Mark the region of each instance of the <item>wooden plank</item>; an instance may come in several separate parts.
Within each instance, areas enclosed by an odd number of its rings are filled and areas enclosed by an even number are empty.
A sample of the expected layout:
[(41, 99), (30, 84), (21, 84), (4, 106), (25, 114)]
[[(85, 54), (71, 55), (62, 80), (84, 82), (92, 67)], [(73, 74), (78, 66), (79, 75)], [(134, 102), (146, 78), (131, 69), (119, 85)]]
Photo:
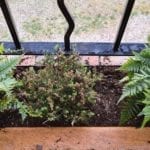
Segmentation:
[(150, 148), (150, 128), (139, 129), (133, 128), (127, 127), (129, 128), (115, 127), (81, 127), (83, 128), (78, 127), (78, 128), (71, 127), (69, 128), (9, 128), (1, 129), (0, 132), (0, 149), (3, 150), (34, 150), (38, 149), (49, 150), (149, 150)]
[(124, 63), (131, 57), (133, 56), (101, 56), (100, 59), (100, 65), (103, 66), (120, 66)]
[[(80, 56), (81, 58), (81, 63), (85, 64), (83, 65), (98, 66), (119, 66), (123, 64), (125, 62), (131, 57), (133, 56), (99, 56), (101, 57), (97, 56)], [(21, 66), (36, 66), (40, 64), (39, 62), (43, 60), (44, 58), (44, 56), (42, 55), (24, 55), (23, 57), (22, 55), (22, 60), (20, 64), (18, 65)], [(6, 58), (18, 57), (18, 55), (1, 55), (0, 57), (8, 57)]]

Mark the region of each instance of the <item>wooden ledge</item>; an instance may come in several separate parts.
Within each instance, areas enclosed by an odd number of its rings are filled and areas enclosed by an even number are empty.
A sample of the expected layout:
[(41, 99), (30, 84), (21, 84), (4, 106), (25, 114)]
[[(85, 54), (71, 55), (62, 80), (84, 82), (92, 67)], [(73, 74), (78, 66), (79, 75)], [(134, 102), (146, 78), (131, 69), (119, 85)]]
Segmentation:
[[(88, 61), (88, 65), (93, 66), (119, 66), (123, 64), (125, 62), (131, 57), (133, 56), (81, 56), (81, 61), (83, 64), (87, 64)], [(38, 63), (45, 57), (41, 55), (26, 55), (24, 56), (23, 56), (20, 66), (33, 66), (38, 65)], [(5, 55), (7, 58), (16, 57), (19, 55)]]
[[(131, 56), (133, 55), (132, 51), (134, 51), (139, 52), (145, 48), (146, 43), (121, 43), (120, 47), (118, 52), (113, 52), (114, 43), (108, 42), (74, 42), (70, 44), (72, 49), (77, 51), (80, 55), (85, 56)], [(32, 54), (39, 55), (48, 54), (52, 54), (56, 52), (57, 48), (64, 48), (64, 43), (62, 42), (23, 42), (22, 41), (21, 46), (23, 50), (26, 54)], [(3, 41), (3, 42), (0, 41), (1, 44), (2, 42), (4, 45), (5, 49), (10, 50), (10, 49), (13, 50), (15, 49), (15, 46), (13, 42), (7, 42)], [(11, 52), (7, 51), (7, 54), (11, 54)]]
[(3, 150), (130, 150), (149, 150), (150, 148), (150, 128), (138, 129), (127, 127), (129, 128), (113, 127), (87, 127), (77, 128), (71, 127), (69, 128), (10, 128), (0, 129), (0, 149)]

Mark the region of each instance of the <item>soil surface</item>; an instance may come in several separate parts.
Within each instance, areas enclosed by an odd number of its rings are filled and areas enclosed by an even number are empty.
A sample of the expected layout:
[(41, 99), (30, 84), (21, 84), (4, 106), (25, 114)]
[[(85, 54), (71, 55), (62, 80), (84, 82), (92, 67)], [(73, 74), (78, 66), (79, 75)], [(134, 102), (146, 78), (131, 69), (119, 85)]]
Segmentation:
[[(117, 67), (102, 67), (98, 68), (100, 73), (104, 74), (103, 75), (102, 81), (96, 84), (95, 90), (98, 92), (98, 96), (97, 101), (95, 106), (91, 106), (91, 109), (95, 112), (95, 116), (90, 120), (89, 126), (118, 126), (119, 122), (120, 114), (120, 106), (117, 105), (117, 102), (122, 92), (122, 86), (123, 85), (119, 84), (119, 80), (123, 78), (124, 74), (123, 74), (115, 69), (117, 69)], [(24, 126), (28, 127), (29, 126), (33, 127), (44, 126), (69, 126), (63, 123), (59, 123), (43, 124), (44, 120), (38, 119), (29, 118), (22, 124), (20, 115), (19, 115), (17, 111), (13, 112), (10, 112), (0, 113), (0, 127), (13, 127)], [(139, 125), (138, 121), (132, 121), (134, 122), (127, 124), (130, 125)], [(21, 68), (17, 70), (17, 74), (21, 74), (22, 70), (24, 70), (24, 68)]]
[(123, 78), (124, 75), (120, 72), (116, 70), (118, 68), (114, 67), (101, 67), (103, 68), (99, 68), (100, 73), (102, 73), (103, 74), (102, 81), (101, 81), (96, 85), (95, 89), (99, 94), (99, 98), (98, 96), (97, 102), (93, 109), (96, 114), (96, 115), (91, 123), (97, 126), (98, 125), (107, 126), (118, 125), (119, 121), (120, 113), (119, 105), (118, 107), (117, 102), (118, 101), (120, 96), (122, 92), (122, 86), (123, 85), (119, 84), (119, 80)]

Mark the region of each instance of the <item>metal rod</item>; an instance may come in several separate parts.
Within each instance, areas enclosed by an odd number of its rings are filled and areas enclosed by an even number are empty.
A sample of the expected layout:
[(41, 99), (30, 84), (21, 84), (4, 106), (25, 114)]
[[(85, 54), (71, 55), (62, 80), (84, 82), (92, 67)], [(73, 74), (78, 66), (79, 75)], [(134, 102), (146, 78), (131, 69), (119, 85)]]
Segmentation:
[(75, 25), (74, 21), (69, 12), (65, 4), (64, 5), (64, 0), (57, 0), (58, 5), (65, 18), (69, 25), (68, 29), (64, 37), (65, 49), (65, 51), (71, 51), (70, 42), (70, 37), (75, 27)]
[(11, 15), (10, 10), (9, 8), (6, 0), (1, 0), (1, 4), (0, 5), (5, 18), (7, 24), (12, 37), (15, 44), (16, 49), (21, 49), (21, 45), (19, 39), (15, 26), (13, 19)]
[(125, 9), (125, 11), (121, 22), (119, 30), (117, 35), (113, 49), (114, 52), (117, 52), (121, 43), (121, 41), (123, 37), (127, 24), (129, 20), (129, 18), (131, 14), (135, 1), (136, 0), (128, 0), (127, 5)]

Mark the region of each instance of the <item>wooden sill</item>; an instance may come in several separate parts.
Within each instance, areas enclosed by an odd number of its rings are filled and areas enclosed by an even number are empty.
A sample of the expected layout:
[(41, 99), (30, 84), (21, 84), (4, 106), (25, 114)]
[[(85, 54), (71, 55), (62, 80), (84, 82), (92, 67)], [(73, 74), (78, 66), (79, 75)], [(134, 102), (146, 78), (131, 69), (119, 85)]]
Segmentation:
[[(86, 65), (87, 63), (88, 62), (89, 62), (88, 65), (93, 66), (119, 66), (123, 64), (125, 62), (131, 57), (133, 56), (81, 56), (81, 62)], [(37, 55), (39, 56), (33, 55), (24, 55), (22, 59), (22, 64), (21, 62), (20, 66), (33, 66), (38, 65), (38, 63), (45, 57), (41, 55), (42, 56)], [(4, 55), (8, 58), (16, 57), (18, 55)]]
[(139, 129), (127, 127), (124, 128), (120, 127), (81, 127), (75, 128), (77, 127), (63, 128), (56, 128), (52, 127), (54, 128), (8, 128), (0, 129), (0, 149), (3, 150), (130, 150), (149, 150), (150, 148), (150, 128)]

